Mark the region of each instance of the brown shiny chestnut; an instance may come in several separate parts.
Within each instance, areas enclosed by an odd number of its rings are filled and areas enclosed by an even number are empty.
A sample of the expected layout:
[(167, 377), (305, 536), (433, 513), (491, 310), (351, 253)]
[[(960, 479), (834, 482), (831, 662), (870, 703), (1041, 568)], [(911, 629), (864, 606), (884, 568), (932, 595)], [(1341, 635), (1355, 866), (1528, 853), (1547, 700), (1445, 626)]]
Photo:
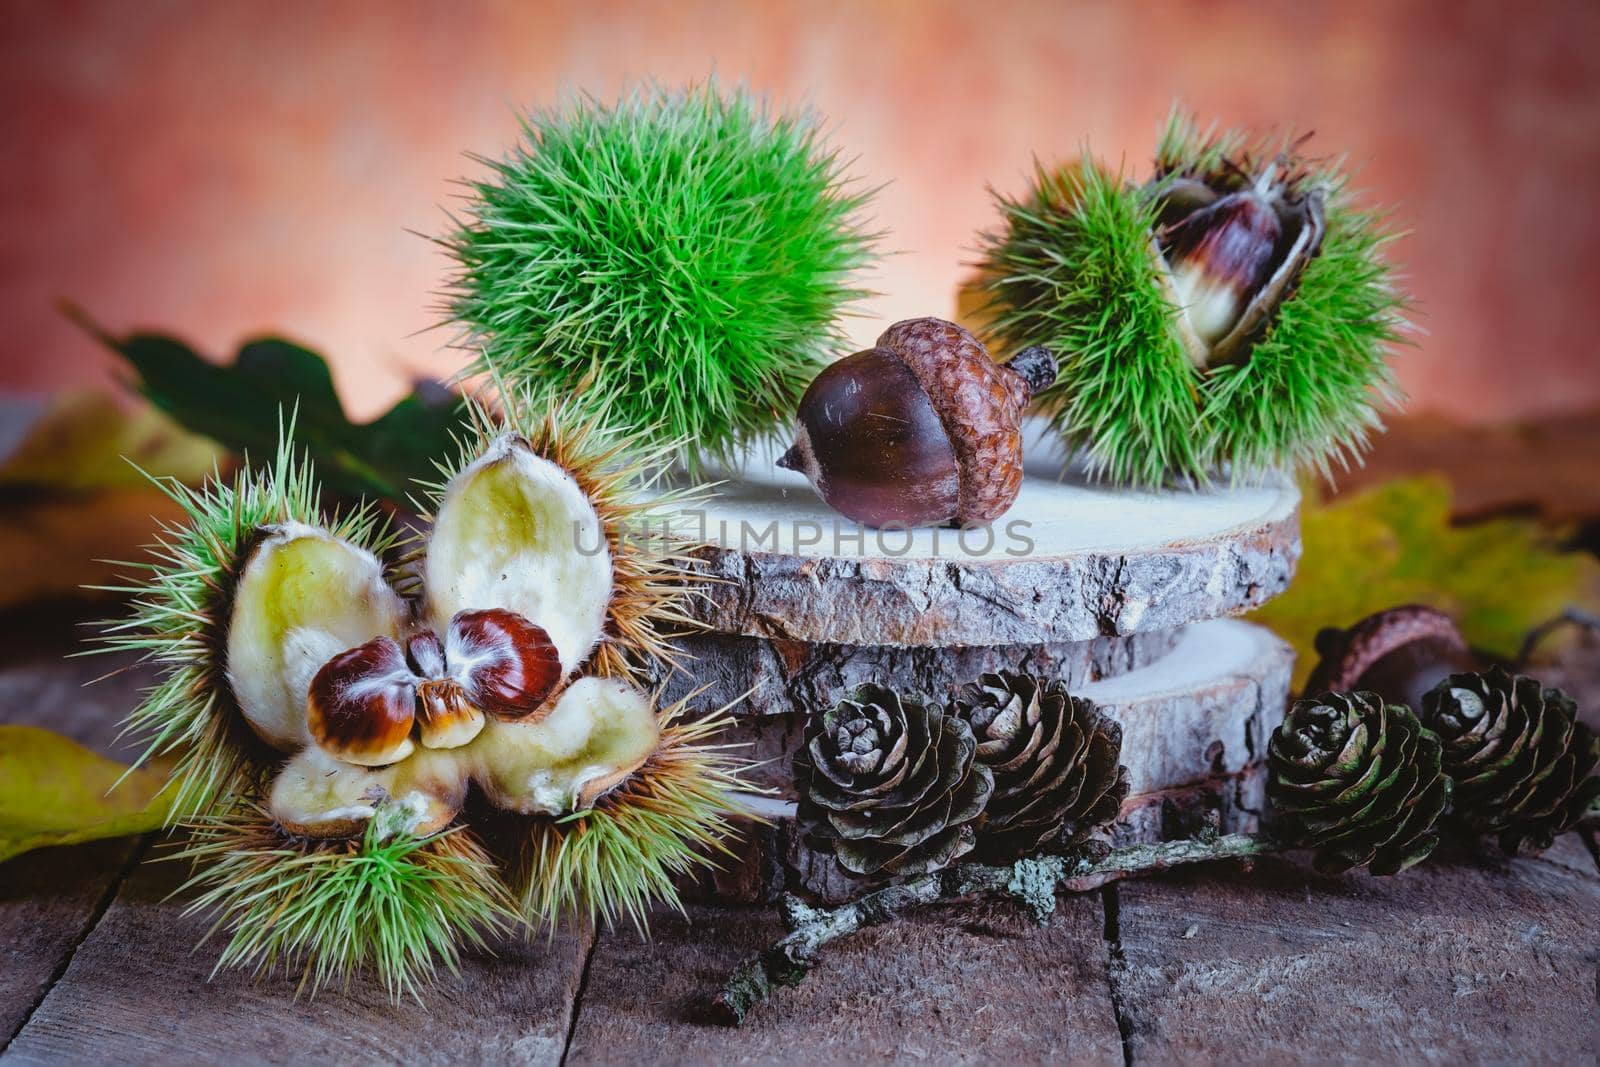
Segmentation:
[(502, 608), (460, 612), (452, 618), (446, 640), (444, 657), (451, 677), (459, 684), (467, 701), (487, 713), (504, 720), (524, 720), (541, 717), (545, 703), (563, 676), (559, 655), (547, 631), (517, 613)]
[(960, 326), (934, 317), (897, 322), (882, 334), (874, 347), (832, 363), (815, 378), (800, 401), (796, 440), (777, 465), (803, 473), (828, 505), (851, 519), (872, 526), (986, 523), (1002, 515), (1016, 498), (1022, 479), (1021, 415), (1032, 398), (1055, 381), (1055, 360), (1044, 347), (1026, 348), (1005, 365), (994, 362), (981, 342)]
[(381, 766), (403, 759), (414, 750), (410, 736), (416, 712), (416, 680), (398, 643), (387, 637), (379, 637), (328, 659), (313, 678), (308, 691), (308, 727), (313, 738), (328, 753), (345, 762), (363, 766)]

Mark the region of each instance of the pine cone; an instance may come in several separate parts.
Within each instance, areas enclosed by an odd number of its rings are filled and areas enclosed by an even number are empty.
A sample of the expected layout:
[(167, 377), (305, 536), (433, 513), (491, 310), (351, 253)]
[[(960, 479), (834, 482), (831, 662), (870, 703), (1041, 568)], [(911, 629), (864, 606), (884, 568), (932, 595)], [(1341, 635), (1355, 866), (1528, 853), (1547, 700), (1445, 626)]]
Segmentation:
[(1443, 747), (1443, 766), (1455, 783), (1452, 821), (1472, 834), (1495, 834), (1507, 853), (1541, 851), (1588, 813), (1600, 794), (1600, 777), (1594, 774), (1600, 755), (1600, 740), (1579, 720), (1574, 702), (1558, 689), (1544, 689), (1535, 678), (1510, 675), (1498, 666), (1486, 672), (1453, 674), (1423, 697), (1423, 721), (1440, 736)]
[(805, 743), (794, 757), (794, 774), (800, 797), (797, 816), (813, 847), (832, 852), (844, 869), (862, 876), (917, 875), (942, 868), (974, 848), (976, 821), (994, 788), (990, 769), (974, 762), (975, 741), (966, 723), (916, 696), (902, 697), (884, 686), (861, 685), (852, 695), (808, 722)]
[(1392, 875), (1424, 859), (1438, 843), (1437, 824), (1450, 797), (1450, 781), (1441, 771), (1441, 742), (1404, 705), (1385, 705), (1374, 692), (1353, 692), (1297, 701), (1270, 741), (1268, 794), (1273, 802), (1274, 832), (1289, 845), (1317, 850), (1314, 866), (1324, 873), (1332, 874), (1365, 865), (1375, 874)]
[(978, 854), (988, 862), (1012, 860), (1045, 844), (1056, 850), (1080, 845), (1092, 831), (1114, 819), (1129, 789), (1125, 769), (1119, 765), (1121, 729), (1087, 700), (1070, 696), (1063, 683), (1011, 672), (982, 674), (977, 682), (960, 687), (951, 711), (969, 724), (977, 741), (976, 760), (992, 770), (995, 785), (979, 829)]

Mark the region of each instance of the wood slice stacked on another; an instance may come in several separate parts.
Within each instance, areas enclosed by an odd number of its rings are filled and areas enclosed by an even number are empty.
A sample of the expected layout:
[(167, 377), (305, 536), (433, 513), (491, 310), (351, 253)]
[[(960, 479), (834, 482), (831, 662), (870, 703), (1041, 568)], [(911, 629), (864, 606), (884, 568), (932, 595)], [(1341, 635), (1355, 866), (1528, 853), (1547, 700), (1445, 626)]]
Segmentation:
[(794, 889), (833, 899), (855, 891), (827, 857), (813, 854), (789, 823), (795, 797), (789, 762), (807, 717), (869, 681), (946, 700), (954, 688), (988, 670), (1018, 670), (1064, 679), (1075, 694), (1092, 699), (1121, 724), (1132, 792), (1112, 836), (1127, 842), (1184, 836), (1207, 824), (1225, 830), (1249, 829), (1259, 808), (1259, 763), (1287, 700), (1293, 656), (1288, 647), (1260, 628), (1225, 618), (1254, 608), (1286, 588), (1299, 556), (1298, 491), (1287, 481), (1198, 492), (1144, 492), (1092, 486), (1060, 470), (1032, 427), (1027, 476), (1014, 508), (989, 531), (863, 529), (826, 508), (801, 476), (775, 468), (766, 450), (757, 450), (739, 470), (712, 473), (724, 480), (708, 503), (689, 514), (690, 530), (710, 545), (698, 553), (711, 582), (699, 609), (706, 631), (679, 639), (687, 669), (659, 680), (668, 701), (703, 688), (695, 703), (707, 709), (730, 703), (740, 721), (729, 736), (763, 764), (754, 776), (773, 795), (762, 802), (773, 825), (752, 829), (739, 864), (709, 886), (723, 899), (764, 900)]

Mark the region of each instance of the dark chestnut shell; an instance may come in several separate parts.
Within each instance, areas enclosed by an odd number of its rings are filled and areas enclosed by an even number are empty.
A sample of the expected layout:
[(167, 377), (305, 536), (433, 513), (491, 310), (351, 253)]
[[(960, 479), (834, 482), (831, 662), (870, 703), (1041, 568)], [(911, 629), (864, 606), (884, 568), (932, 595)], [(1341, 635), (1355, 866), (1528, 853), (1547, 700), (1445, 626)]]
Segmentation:
[(515, 612), (503, 608), (459, 612), (451, 621), (446, 647), (446, 661), (470, 704), (506, 721), (527, 719), (539, 712), (563, 676), (559, 655), (547, 631)]
[(379, 637), (331, 657), (314, 675), (308, 691), (308, 727), (313, 738), (326, 752), (348, 763), (367, 766), (385, 765), (406, 757), (414, 748), (409, 736), (414, 722), (416, 702), (415, 679), (397, 642), (387, 637)]
[(810, 385), (799, 409), (801, 439), (778, 461), (780, 466), (804, 472), (829, 506), (856, 521), (875, 526), (902, 524), (911, 527), (944, 523), (957, 514), (960, 498), (960, 474), (957, 455), (940, 418), (911, 368), (897, 355), (880, 347), (847, 356), (826, 367)]

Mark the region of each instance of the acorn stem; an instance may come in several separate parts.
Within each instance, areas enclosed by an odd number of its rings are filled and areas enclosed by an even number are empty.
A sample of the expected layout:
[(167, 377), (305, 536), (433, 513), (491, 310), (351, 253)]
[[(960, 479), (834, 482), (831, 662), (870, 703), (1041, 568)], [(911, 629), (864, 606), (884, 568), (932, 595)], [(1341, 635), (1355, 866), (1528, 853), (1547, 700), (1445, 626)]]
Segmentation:
[(1038, 395), (1055, 382), (1058, 370), (1055, 358), (1046, 346), (1034, 345), (1017, 352), (1004, 366), (1023, 379), (1029, 391), (1030, 398)]

